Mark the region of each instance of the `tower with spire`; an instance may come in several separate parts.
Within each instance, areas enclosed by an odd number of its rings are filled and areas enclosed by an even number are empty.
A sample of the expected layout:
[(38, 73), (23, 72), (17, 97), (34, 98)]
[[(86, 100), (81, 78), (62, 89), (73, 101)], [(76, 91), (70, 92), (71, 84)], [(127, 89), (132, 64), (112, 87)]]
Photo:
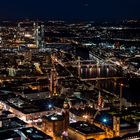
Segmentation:
[(69, 112), (70, 106), (67, 98), (65, 98), (63, 105), (63, 115), (65, 119), (65, 130), (67, 130), (69, 123)]
[(103, 97), (101, 96), (101, 92), (99, 90), (98, 101), (97, 108), (100, 112), (104, 106)]

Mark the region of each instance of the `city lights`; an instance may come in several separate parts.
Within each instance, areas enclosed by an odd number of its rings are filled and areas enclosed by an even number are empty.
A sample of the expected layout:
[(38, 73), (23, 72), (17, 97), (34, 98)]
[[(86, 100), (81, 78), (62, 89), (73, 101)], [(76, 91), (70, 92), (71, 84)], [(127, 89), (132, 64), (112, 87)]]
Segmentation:
[[(39, 16), (37, 20), (33, 20), (1, 21), (0, 24), (0, 119), (0, 139), (23, 139), (36, 140), (40, 139), (45, 140), (85, 140), (90, 139), (101, 140), (118, 138), (117, 140), (130, 139), (140, 139), (140, 122), (139, 124), (140, 116), (140, 97), (139, 93), (140, 89), (140, 67), (139, 63), (140, 57), (140, 31), (140, 20), (126, 20), (114, 22), (109, 22), (77, 21), (51, 21), (41, 20)], [(58, 6), (53, 6), (54, 11)]]

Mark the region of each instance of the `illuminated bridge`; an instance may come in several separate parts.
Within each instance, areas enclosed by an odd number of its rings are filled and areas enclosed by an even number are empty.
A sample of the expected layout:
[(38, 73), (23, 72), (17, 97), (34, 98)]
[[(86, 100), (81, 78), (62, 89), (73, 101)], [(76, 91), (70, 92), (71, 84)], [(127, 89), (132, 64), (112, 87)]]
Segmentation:
[(109, 64), (100, 60), (100, 61), (97, 62), (96, 60), (81, 60), (80, 58), (76, 61), (63, 62), (63, 61), (59, 59), (55, 56), (52, 56), (52, 60), (56, 63), (60, 64), (62, 66), (67, 69), (68, 66), (76, 67), (78, 72), (78, 77), (83, 81), (99, 80), (108, 79), (108, 80), (111, 79), (120, 79), (121, 77), (121, 72), (120, 74), (118, 70), (117, 70), (113, 64)]

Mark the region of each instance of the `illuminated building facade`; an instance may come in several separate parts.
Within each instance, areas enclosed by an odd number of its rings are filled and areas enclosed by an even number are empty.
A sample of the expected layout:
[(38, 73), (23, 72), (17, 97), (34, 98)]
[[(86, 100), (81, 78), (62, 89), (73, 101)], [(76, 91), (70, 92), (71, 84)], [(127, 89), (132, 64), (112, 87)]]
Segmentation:
[(62, 134), (65, 130), (65, 120), (63, 115), (53, 114), (52, 115), (44, 116), (43, 119), (42, 127), (44, 132), (45, 132), (49, 135), (53, 137), (61, 137)]

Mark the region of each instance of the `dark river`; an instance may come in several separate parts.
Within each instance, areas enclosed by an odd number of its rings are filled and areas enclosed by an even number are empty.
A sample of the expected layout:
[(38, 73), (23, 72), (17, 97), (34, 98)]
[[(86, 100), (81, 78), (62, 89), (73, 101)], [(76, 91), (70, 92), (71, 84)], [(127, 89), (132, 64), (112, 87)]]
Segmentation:
[[(102, 88), (103, 88), (115, 94), (119, 95), (120, 91), (120, 83), (122, 83), (124, 84), (123, 91), (123, 97), (125, 97), (128, 101), (135, 102), (139, 103), (140, 101), (140, 79), (138, 78), (124, 78), (126, 79), (117, 80), (116, 84), (113, 83), (116, 81), (112, 80), (102, 80), (100, 83)], [(106, 66), (99, 66), (101, 67), (94, 65), (96, 66), (90, 67), (91, 66), (85, 67), (86, 66), (81, 67), (81, 69), (80, 74), (82, 79), (104, 77), (119, 77), (123, 76), (122, 72), (112, 67)]]

